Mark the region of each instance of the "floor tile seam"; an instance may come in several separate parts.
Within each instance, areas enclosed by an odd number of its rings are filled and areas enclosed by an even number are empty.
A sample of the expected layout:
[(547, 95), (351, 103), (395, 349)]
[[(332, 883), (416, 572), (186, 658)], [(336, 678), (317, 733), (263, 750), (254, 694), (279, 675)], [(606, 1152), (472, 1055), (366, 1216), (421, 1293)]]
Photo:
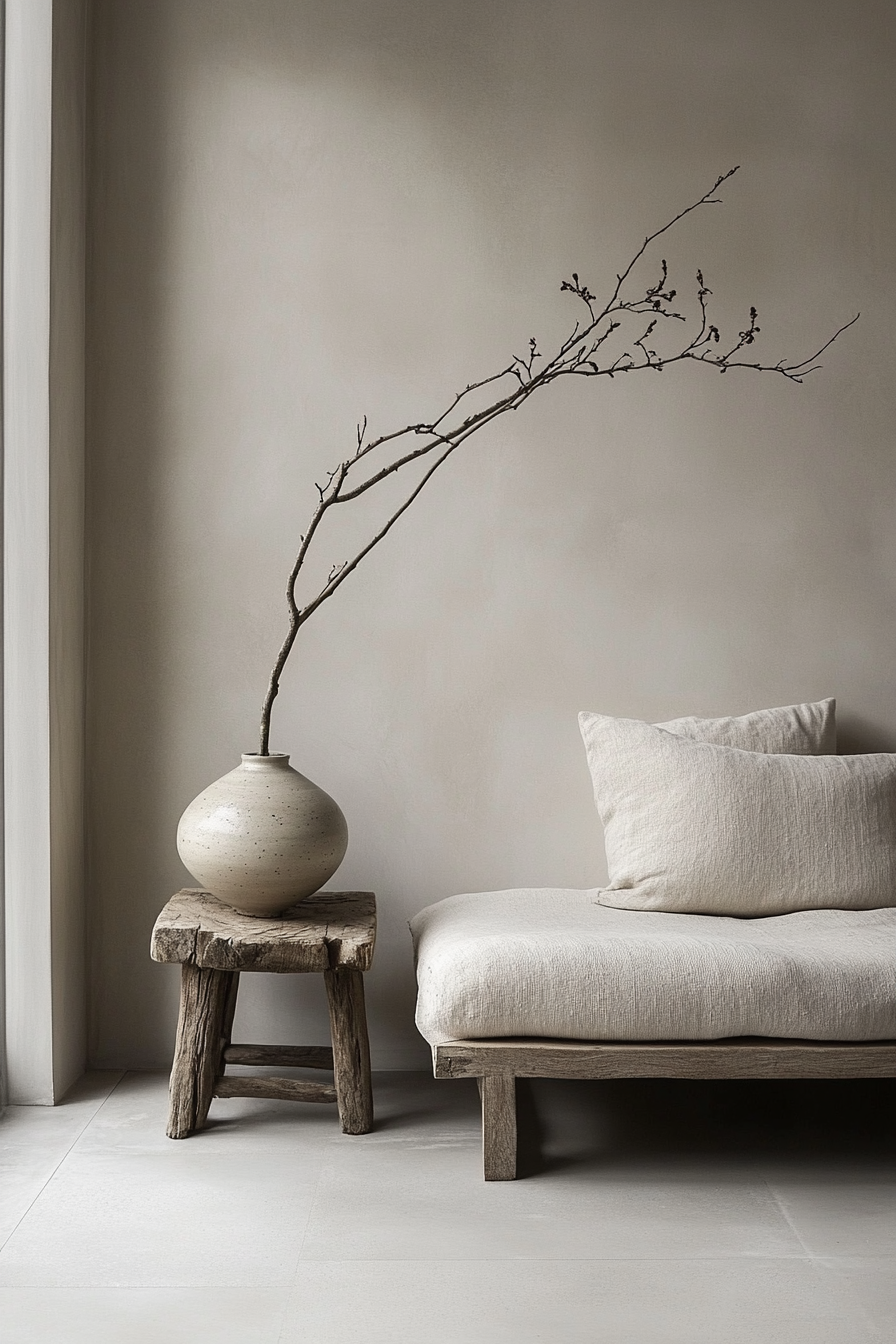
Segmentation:
[[(133, 1283), (119, 1281), (110, 1283), (53, 1283), (43, 1282), (2, 1284), (4, 1291), (57, 1291), (63, 1293), (90, 1293), (95, 1292), (126, 1293), (148, 1293), (166, 1291), (195, 1294), (218, 1292), (233, 1294), (261, 1294), (273, 1292), (282, 1294), (286, 1305), (301, 1291), (303, 1285), (289, 1282), (283, 1277), (264, 1282), (240, 1283), (166, 1281)], [(398, 1265), (411, 1266), (496, 1264), (505, 1263), (532, 1265), (541, 1263), (598, 1264), (605, 1263), (600, 1261), (544, 1261), (533, 1259), (503, 1262), (479, 1257), (460, 1261), (437, 1259), (379, 1260), (362, 1262), (340, 1259), (305, 1262), (319, 1266), (342, 1267), (358, 1264), (382, 1266)], [(846, 1314), (866, 1311), (860, 1302), (843, 1303)], [(679, 1259), (657, 1262), (664, 1264), (710, 1264), (719, 1262), (703, 1260), (694, 1262)], [(641, 1259), (634, 1263), (646, 1263)]]
[(295, 1291), (296, 1285), (285, 1275), (276, 1279), (240, 1283), (215, 1281), (211, 1279), (200, 1282), (175, 1279), (144, 1282), (100, 1281), (61, 1282), (52, 1280), (34, 1280), (18, 1282), (9, 1282), (0, 1277), (0, 1292), (7, 1293), (16, 1291), (67, 1292), (191, 1292), (282, 1293), (286, 1299), (284, 1310), (289, 1304), (290, 1297)]
[(641, 1255), (627, 1256), (584, 1256), (562, 1255), (558, 1256), (538, 1255), (502, 1256), (471, 1255), (454, 1257), (444, 1255), (395, 1257), (382, 1256), (356, 1257), (337, 1256), (316, 1258), (302, 1263), (337, 1264), (359, 1263), (378, 1264), (406, 1263), (411, 1264), (451, 1263), (457, 1264), (500, 1263), (569, 1263), (573, 1264), (660, 1263), (704, 1263), (739, 1262), (775, 1264), (781, 1262), (813, 1263), (816, 1257), (808, 1255), (764, 1255), (745, 1252), (728, 1256), (684, 1255), (656, 1256)]
[[(84, 1132), (91, 1124), (126, 1077), (126, 1072), (122, 1071), (108, 1092), (75, 1132), (74, 1136), (66, 1150), (66, 1155), (72, 1147), (82, 1137)], [(57, 1111), (62, 1103), (46, 1106), (30, 1106), (16, 1103), (5, 1108), (8, 1111), (16, 1110), (21, 1111)], [(4, 1140), (0, 1147), (8, 1147), (13, 1148), (34, 1146), (32, 1141), (21, 1142), (14, 1140), (8, 1141)]]
[(778, 1193), (770, 1181), (765, 1178), (764, 1183), (770, 1196), (793, 1235), (804, 1249), (807, 1257), (817, 1261), (818, 1257), (807, 1244), (790, 1214), (783, 1199)]
[[(443, 1256), (424, 1258), (402, 1257), (373, 1259), (333, 1258), (300, 1261), (300, 1265), (329, 1266), (432, 1266), (465, 1266), (477, 1264), (538, 1265), (566, 1264), (579, 1266), (625, 1264), (698, 1265), (760, 1263), (766, 1266), (784, 1263), (813, 1263), (809, 1257), (642, 1257), (469, 1257), (458, 1259)], [(302, 1286), (297, 1277), (284, 1274), (265, 1282), (223, 1283), (211, 1279), (201, 1282), (173, 1279), (145, 1282), (95, 1282), (61, 1283), (36, 1276), (31, 1282), (9, 1283), (0, 1278), (0, 1287), (6, 1290), (33, 1290), (77, 1292), (98, 1291), (132, 1292), (173, 1291), (202, 1292), (226, 1290), (236, 1292), (281, 1292), (285, 1295), (284, 1310), (288, 1310), (291, 1301)], [(847, 1303), (846, 1318), (861, 1314), (864, 1321), (864, 1310), (858, 1302)]]
[(346, 1256), (336, 1257), (300, 1255), (299, 1264), (476, 1264), (483, 1263), (506, 1264), (560, 1264), (565, 1263), (581, 1265), (622, 1264), (735, 1264), (790, 1264), (797, 1263), (815, 1266), (818, 1258), (811, 1253), (772, 1255), (747, 1252), (725, 1255), (696, 1254), (692, 1256), (673, 1255), (591, 1256), (557, 1255), (454, 1256), (448, 1255), (423, 1257), (401, 1256)]
[(116, 1092), (123, 1084), (129, 1075), (129, 1071), (121, 1071), (120, 1075), (115, 1083), (92, 1114), (87, 1122), (83, 1125), (74, 1138), (62, 1160), (68, 1157), (80, 1142), (86, 1132), (93, 1124)]
[(286, 1332), (290, 1321), (290, 1310), (292, 1303), (292, 1295), (296, 1289), (292, 1286), (290, 1291), (280, 1310), (280, 1320), (277, 1332), (276, 1344), (288, 1344)]
[(63, 1163), (67, 1160), (86, 1131), (100, 1113), (111, 1097), (125, 1079), (127, 1073), (123, 1072), (100, 1103), (76, 1133), (67, 1147), (53, 1167), (10, 1231), (0, 1242), (0, 1256), (44, 1192), (55, 1177)]
[(273, 1292), (281, 1294), (284, 1306), (288, 1306), (294, 1293), (294, 1286), (285, 1282), (278, 1284), (221, 1284), (207, 1285), (187, 1284), (165, 1285), (143, 1284), (91, 1284), (57, 1285), (48, 1288), (44, 1285), (35, 1286), (15, 1284), (3, 1285), (4, 1292), (14, 1294), (19, 1292), (52, 1291), (64, 1294), (108, 1293), (113, 1294), (148, 1294), (168, 1291), (185, 1294), (207, 1295), (212, 1293), (237, 1296), (249, 1294), (259, 1296)]
[(875, 1269), (886, 1266), (892, 1270), (893, 1256), (884, 1254), (836, 1254), (819, 1252), (816, 1257), (825, 1268), (839, 1271), (862, 1268), (867, 1269)]
[[(308, 1210), (294, 1262), (291, 1280), (291, 1287), (295, 1288), (299, 1271), (299, 1267), (303, 1262), (303, 1253), (312, 1217), (318, 1202), (318, 1198), (325, 1171), (325, 1166), (323, 1162), (318, 1170), (313, 1193), (309, 1202)], [(285, 1320), (282, 1328), (285, 1328)]]

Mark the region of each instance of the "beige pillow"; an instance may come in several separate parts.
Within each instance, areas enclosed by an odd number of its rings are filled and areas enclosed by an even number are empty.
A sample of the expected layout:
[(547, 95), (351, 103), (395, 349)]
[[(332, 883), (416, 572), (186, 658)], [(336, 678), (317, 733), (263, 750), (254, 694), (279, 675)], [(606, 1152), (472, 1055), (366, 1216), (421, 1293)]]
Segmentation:
[(868, 909), (896, 906), (896, 755), (828, 756), (769, 754), (692, 741), (645, 722), (581, 713), (579, 721), (588, 756), (597, 807), (604, 825), (610, 882), (599, 897), (601, 904), (627, 909), (764, 917), (813, 908)]
[(836, 752), (835, 699), (830, 699), (763, 710), (736, 717), (706, 718), (686, 717), (660, 723), (655, 726), (688, 738), (746, 750), (795, 754), (832, 754)]

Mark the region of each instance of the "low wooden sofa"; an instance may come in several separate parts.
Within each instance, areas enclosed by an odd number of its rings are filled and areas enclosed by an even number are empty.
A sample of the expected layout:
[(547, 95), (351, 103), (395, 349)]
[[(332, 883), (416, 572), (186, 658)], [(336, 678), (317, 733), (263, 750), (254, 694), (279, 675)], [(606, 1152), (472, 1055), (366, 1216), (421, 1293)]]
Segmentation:
[(833, 699), (723, 719), (679, 719), (661, 725), (586, 713), (579, 717), (607, 849), (609, 883), (592, 891), (525, 889), (450, 897), (423, 910), (411, 923), (418, 974), (417, 1026), (432, 1047), (436, 1078), (477, 1077), (482, 1099), (485, 1179), (508, 1180), (516, 1175), (515, 1078), (839, 1078), (896, 1076), (896, 755), (837, 756)]
[(588, 1042), (526, 1038), (456, 1041), (436, 1045), (433, 1050), (434, 1072), (436, 1078), (476, 1077), (482, 1106), (483, 1173), (486, 1181), (514, 1180), (517, 1172), (516, 1078), (521, 1077), (576, 1079), (655, 1078), (712, 1079), (774, 1078), (779, 1079), (809, 1078), (822, 1079), (896, 1076), (896, 1040), (854, 1043), (781, 1040), (747, 1037), (705, 1042)]
[[(477, 1078), (482, 1100), (484, 1179), (509, 1180), (516, 1178), (515, 1080), (520, 1076), (577, 1079), (642, 1078), (839, 1078), (896, 1076), (896, 910), (810, 911), (758, 920), (619, 911), (599, 905), (599, 892), (538, 889), (474, 894), (448, 898), (424, 910), (412, 922), (418, 973), (417, 1027), (431, 1044), (436, 1078)], [(680, 1035), (690, 1029), (704, 1039)]]

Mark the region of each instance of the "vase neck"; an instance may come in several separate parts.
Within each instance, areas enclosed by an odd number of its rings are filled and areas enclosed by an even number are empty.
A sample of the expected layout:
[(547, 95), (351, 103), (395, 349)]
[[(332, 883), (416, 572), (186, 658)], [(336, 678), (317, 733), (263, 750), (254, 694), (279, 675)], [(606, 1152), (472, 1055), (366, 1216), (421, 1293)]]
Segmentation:
[(252, 770), (267, 771), (281, 769), (287, 769), (289, 765), (289, 755), (284, 753), (272, 753), (268, 755), (261, 755), (257, 753), (242, 753), (241, 759), (243, 767)]

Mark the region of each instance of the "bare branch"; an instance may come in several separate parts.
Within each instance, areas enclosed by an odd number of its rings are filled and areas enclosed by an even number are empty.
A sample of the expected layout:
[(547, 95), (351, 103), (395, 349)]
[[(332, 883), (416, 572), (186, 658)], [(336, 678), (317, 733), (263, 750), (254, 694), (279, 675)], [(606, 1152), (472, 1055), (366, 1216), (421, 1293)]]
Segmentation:
[(350, 562), (343, 562), (336, 573), (332, 572), (327, 583), (317, 596), (300, 611), (298, 621), (299, 625), (303, 624), (318, 607), (331, 595), (370, 552), (388, 533), (397, 521), (415, 500), (434, 473), (453, 452), (457, 445), (451, 443), (445, 451), (428, 469), (421, 480), (403, 503), (390, 517), (386, 523)]
[[(535, 392), (566, 376), (612, 378), (647, 368), (658, 372), (687, 360), (709, 366), (723, 373), (733, 368), (773, 373), (798, 384), (819, 367), (818, 358), (858, 319), (858, 314), (839, 328), (812, 356), (792, 363), (782, 358), (772, 364), (741, 357), (760, 334), (756, 309), (750, 308), (749, 322), (728, 347), (723, 347), (719, 324), (710, 320), (708, 300), (713, 296), (700, 269), (696, 274), (695, 305), (700, 318), (697, 330), (667, 353), (649, 343), (668, 321), (687, 324), (689, 319), (671, 306), (678, 293), (670, 284), (667, 260), (661, 259), (658, 280), (639, 291), (629, 284), (633, 271), (652, 243), (701, 206), (719, 203), (718, 188), (738, 171), (737, 166), (718, 177), (711, 188), (646, 238), (620, 273), (603, 306), (575, 271), (560, 289), (571, 293), (587, 308), (588, 320), (575, 323), (569, 335), (551, 353), (543, 356), (534, 337), (529, 340), (527, 353), (455, 394), (435, 421), (413, 423), (369, 441), (367, 416), (357, 425), (354, 451), (317, 485), (318, 500), (303, 536), (287, 584), (288, 629), (271, 676), (261, 715), (260, 754), (268, 755), (271, 713), (282, 673), (302, 624), (329, 598), (393, 528), (441, 466), (467, 439), (506, 413), (518, 410)], [(311, 547), (330, 508), (350, 502), (416, 462), (426, 468), (401, 503), (350, 560), (333, 565), (319, 593), (302, 606), (296, 598), (297, 585)], [(408, 437), (419, 442), (357, 480), (361, 462), (377, 451)], [(475, 393), (505, 383), (506, 389), (489, 405), (467, 412)], [(612, 338), (619, 332), (622, 350)]]

